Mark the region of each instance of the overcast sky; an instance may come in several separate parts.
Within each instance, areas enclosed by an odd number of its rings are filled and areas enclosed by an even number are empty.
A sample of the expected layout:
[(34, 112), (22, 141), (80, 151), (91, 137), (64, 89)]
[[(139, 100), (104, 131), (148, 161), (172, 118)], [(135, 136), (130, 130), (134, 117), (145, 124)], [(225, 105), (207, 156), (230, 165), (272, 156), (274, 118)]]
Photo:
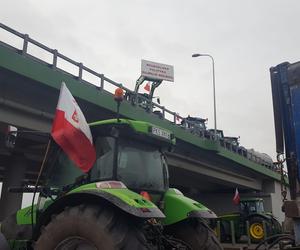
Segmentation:
[[(175, 83), (165, 82), (155, 93), (161, 97), (161, 104), (183, 116), (192, 115), (208, 119), (208, 127), (213, 127), (212, 69), (209, 57), (191, 58), (192, 53), (208, 53), (214, 56), (216, 71), (217, 121), (219, 129), (223, 129), (226, 136), (241, 136), (241, 145), (275, 156), (275, 145), (269, 68), (285, 61), (296, 62), (300, 57), (300, 42), (299, 23), (300, 1), (296, 0), (277, 1), (249, 0), (204, 0), (183, 1), (175, 0), (132, 0), (82, 1), (70, 0), (58, 1), (0, 0), (0, 22), (18, 30), (76, 60), (118, 82), (132, 89), (140, 73), (140, 64), (143, 59), (174, 65)], [(0, 40), (9, 39), (4, 33), (0, 32)]]

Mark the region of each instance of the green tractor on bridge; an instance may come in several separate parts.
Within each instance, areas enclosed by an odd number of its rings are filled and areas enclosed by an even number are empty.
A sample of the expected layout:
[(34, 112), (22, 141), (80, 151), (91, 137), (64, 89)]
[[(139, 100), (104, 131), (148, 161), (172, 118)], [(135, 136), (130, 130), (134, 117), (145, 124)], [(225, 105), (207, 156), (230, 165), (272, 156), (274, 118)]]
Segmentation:
[[(88, 250), (97, 249), (126, 249), (130, 250), (155, 249), (203, 249), (218, 250), (222, 248), (215, 234), (207, 225), (206, 220), (212, 218), (216, 218), (215, 213), (200, 203), (185, 196), (177, 189), (169, 187), (168, 167), (164, 152), (174, 146), (175, 142), (174, 135), (169, 131), (146, 122), (123, 119), (114, 119), (95, 122), (90, 125), (96, 150), (96, 161), (90, 171), (86, 174), (79, 170), (58, 145), (52, 142), (45, 167), (45, 174), (38, 187), (39, 199), (38, 204), (17, 211), (1, 223), (2, 240), (0, 240), (1, 249), (32, 249), (43, 250), (84, 249)], [(13, 192), (33, 192), (34, 187), (28, 187), (12, 188)]]
[[(271, 213), (265, 212), (264, 207), (263, 198), (244, 198), (240, 200), (239, 207), (239, 212), (219, 216), (217, 220), (219, 221), (220, 227), (220, 236), (221, 242), (227, 242), (232, 240), (232, 232), (235, 232), (235, 241), (241, 241), (243, 236), (246, 240), (249, 236), (252, 243), (257, 243), (269, 236), (277, 234), (282, 233), (281, 224), (277, 220)], [(232, 229), (231, 223), (234, 227)]]

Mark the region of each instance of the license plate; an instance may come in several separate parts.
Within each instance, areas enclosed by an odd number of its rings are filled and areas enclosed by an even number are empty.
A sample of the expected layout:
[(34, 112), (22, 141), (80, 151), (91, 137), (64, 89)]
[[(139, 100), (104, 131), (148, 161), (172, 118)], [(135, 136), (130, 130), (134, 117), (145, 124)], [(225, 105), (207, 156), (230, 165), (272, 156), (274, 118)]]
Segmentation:
[(162, 137), (169, 140), (171, 139), (171, 134), (170, 132), (157, 127), (152, 127), (152, 134), (156, 135), (157, 136)]

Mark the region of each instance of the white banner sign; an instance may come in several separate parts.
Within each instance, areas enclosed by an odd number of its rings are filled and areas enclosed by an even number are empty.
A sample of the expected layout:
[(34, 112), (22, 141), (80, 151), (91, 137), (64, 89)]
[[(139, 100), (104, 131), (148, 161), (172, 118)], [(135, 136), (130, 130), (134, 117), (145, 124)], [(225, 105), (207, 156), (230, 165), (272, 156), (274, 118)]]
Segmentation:
[(174, 67), (170, 65), (163, 64), (149, 61), (145, 60), (142, 60), (141, 67), (141, 75), (145, 77), (147, 78), (145, 79), (156, 80), (164, 80), (174, 82)]

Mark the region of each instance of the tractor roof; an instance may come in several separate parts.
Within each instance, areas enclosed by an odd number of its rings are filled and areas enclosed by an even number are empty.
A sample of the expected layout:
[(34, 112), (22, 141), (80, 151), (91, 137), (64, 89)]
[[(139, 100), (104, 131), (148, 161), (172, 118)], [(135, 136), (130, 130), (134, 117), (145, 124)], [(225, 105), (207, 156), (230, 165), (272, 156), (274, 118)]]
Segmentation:
[(185, 118), (183, 118), (189, 121), (195, 122), (199, 122), (203, 123), (207, 121), (207, 119), (205, 119), (198, 117), (193, 117), (189, 116)]
[(124, 127), (131, 128), (134, 132), (158, 139), (159, 140), (167, 141), (172, 144), (175, 144), (176, 142), (174, 135), (172, 132), (166, 129), (160, 127), (151, 123), (146, 122), (142, 121), (137, 121), (126, 119), (111, 119), (107, 120), (97, 121), (89, 124), (91, 128), (101, 126), (107, 126)]
[(224, 136), (225, 141), (226, 139), (229, 140), (237, 140), (240, 138), (238, 137), (234, 137)]

